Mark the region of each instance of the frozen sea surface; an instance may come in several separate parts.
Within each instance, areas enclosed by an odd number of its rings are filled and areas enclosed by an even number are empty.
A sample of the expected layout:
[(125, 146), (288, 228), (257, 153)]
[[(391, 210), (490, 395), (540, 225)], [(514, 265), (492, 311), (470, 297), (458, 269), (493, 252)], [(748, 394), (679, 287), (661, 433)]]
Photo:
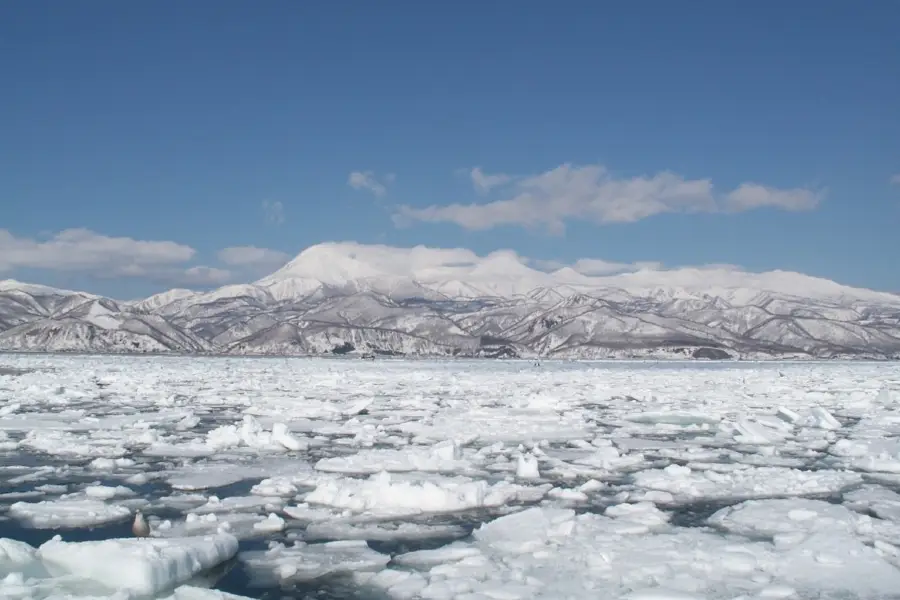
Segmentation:
[[(256, 598), (385, 598), (462, 599), (599, 598), (640, 600), (863, 599), (900, 598), (900, 366), (892, 363), (685, 363), (357, 360), (9, 355), (0, 357), (0, 599), (111, 598), (214, 600), (235, 594)], [(130, 524), (140, 509), (153, 530), (150, 538), (133, 539)]]

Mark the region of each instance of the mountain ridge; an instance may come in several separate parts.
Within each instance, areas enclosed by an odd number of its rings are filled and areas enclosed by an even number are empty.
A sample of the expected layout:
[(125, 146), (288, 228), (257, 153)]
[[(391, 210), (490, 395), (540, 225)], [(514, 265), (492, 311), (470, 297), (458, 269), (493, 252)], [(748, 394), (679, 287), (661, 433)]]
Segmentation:
[(96, 295), (7, 280), (0, 282), (0, 350), (318, 355), (352, 353), (395, 355), (594, 358), (690, 357), (717, 358), (839, 357), (900, 358), (900, 295), (846, 286), (829, 280), (786, 271), (751, 273), (724, 266), (662, 270), (643, 268), (597, 276), (578, 271), (575, 264), (542, 271), (512, 251), (498, 251), (482, 257), (463, 249), (406, 248), (334, 242), (309, 247), (276, 271), (252, 283), (228, 285), (206, 292), (175, 288), (137, 301), (118, 301)]

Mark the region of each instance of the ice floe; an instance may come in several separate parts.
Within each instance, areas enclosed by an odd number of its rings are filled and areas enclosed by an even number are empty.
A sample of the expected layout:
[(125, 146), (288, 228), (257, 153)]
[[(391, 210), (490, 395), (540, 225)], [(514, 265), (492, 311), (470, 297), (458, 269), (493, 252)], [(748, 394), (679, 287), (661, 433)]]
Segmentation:
[[(885, 600), (900, 587), (900, 374), (893, 363), (664, 363), (449, 361), (111, 357), (18, 355), (6, 358), (20, 373), (0, 386), (0, 531), (21, 540), (0, 540), (0, 597), (10, 600), (132, 596), (185, 600), (234, 599), (222, 591), (198, 588), (200, 572), (235, 559), (254, 585), (322, 590), (337, 581), (355, 594), (418, 599), (600, 598), (642, 600), (761, 600), (766, 598)], [(97, 539), (125, 534), (137, 508), (152, 526), (148, 538)], [(68, 538), (33, 547), (56, 531)]]
[(70, 543), (55, 538), (36, 548), (22, 542), (0, 538), (0, 597), (7, 599), (95, 598), (108, 595), (122, 598), (151, 596), (166, 592), (180, 598), (201, 598), (220, 597), (217, 593), (176, 589), (195, 576), (232, 558), (238, 552), (238, 542), (233, 536), (221, 535), (175, 539), (111, 539), (102, 541)]

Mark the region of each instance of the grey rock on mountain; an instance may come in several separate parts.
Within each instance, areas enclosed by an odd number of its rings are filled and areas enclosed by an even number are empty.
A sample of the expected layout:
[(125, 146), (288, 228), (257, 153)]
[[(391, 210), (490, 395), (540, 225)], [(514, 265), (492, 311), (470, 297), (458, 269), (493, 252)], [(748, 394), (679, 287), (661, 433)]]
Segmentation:
[(206, 293), (177, 289), (135, 302), (120, 302), (95, 295), (11, 281), (0, 282), (0, 350), (45, 351), (213, 353), (245, 355), (324, 355), (343, 354), (570, 358), (677, 357), (714, 358), (819, 357), (900, 358), (900, 296), (844, 286), (827, 280), (779, 271), (757, 274), (724, 268), (641, 271), (593, 278), (566, 267), (550, 273), (534, 269), (512, 252), (499, 252), (481, 258), (466, 250), (402, 249), (337, 242), (310, 247), (278, 271), (252, 284), (231, 285)]

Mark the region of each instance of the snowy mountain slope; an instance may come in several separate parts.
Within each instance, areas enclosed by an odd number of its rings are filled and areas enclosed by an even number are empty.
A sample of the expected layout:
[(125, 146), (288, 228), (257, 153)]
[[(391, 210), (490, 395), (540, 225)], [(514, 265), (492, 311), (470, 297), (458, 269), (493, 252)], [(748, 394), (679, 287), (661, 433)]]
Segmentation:
[(486, 356), (622, 357), (627, 356), (726, 356), (900, 357), (900, 296), (845, 286), (818, 278), (788, 272), (750, 273), (724, 268), (643, 271), (600, 277), (587, 276), (568, 266), (551, 272), (538, 271), (512, 252), (497, 252), (482, 258), (466, 250), (405, 249), (334, 242), (309, 248), (276, 272), (252, 284), (229, 285), (206, 293), (177, 289), (128, 304), (92, 295), (9, 281), (0, 282), (0, 350), (206, 352), (241, 354), (320, 354), (363, 353)]

